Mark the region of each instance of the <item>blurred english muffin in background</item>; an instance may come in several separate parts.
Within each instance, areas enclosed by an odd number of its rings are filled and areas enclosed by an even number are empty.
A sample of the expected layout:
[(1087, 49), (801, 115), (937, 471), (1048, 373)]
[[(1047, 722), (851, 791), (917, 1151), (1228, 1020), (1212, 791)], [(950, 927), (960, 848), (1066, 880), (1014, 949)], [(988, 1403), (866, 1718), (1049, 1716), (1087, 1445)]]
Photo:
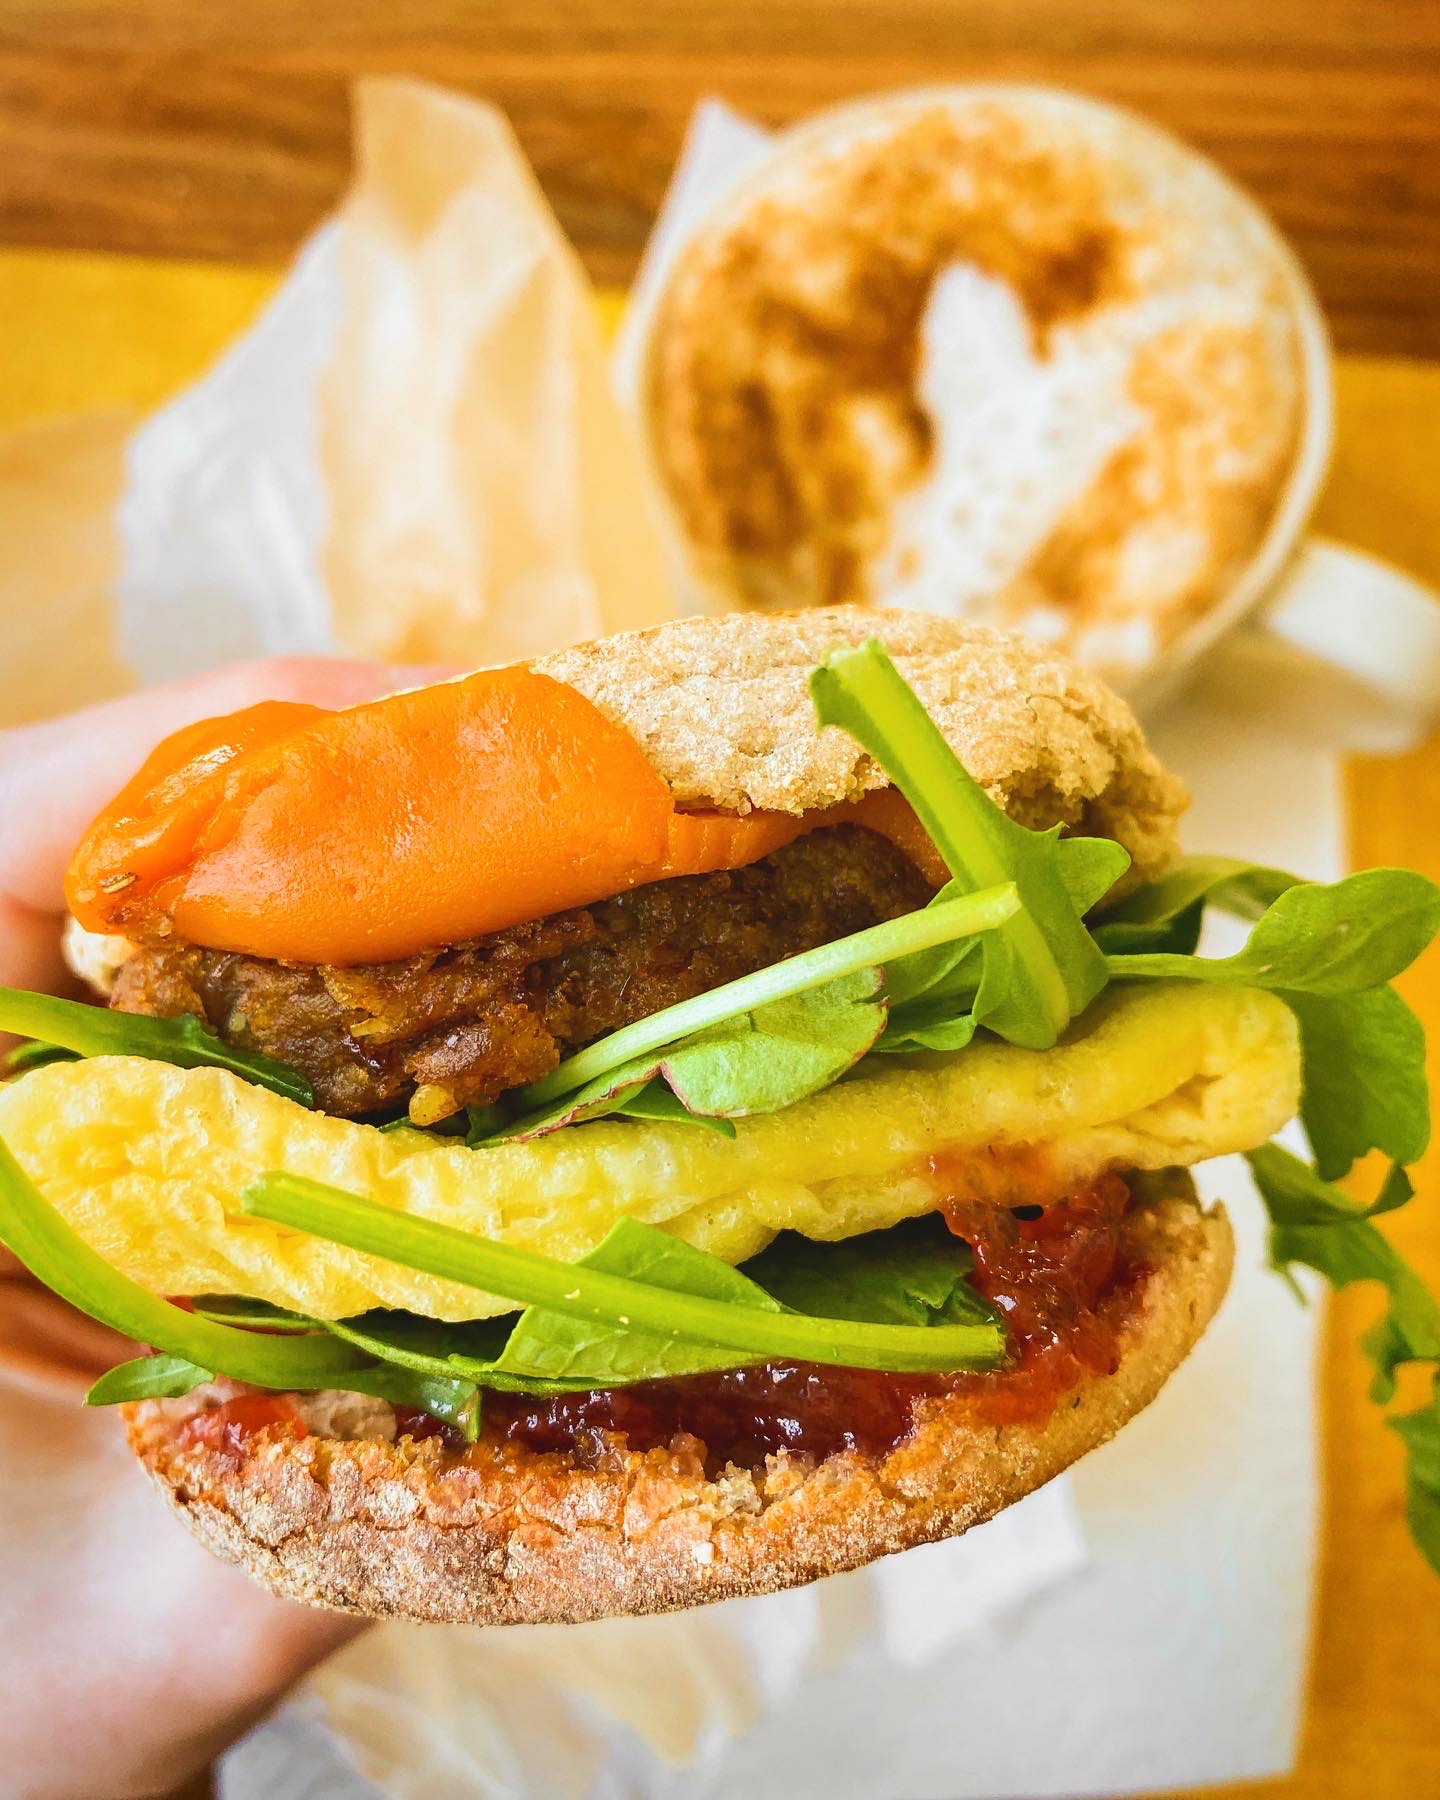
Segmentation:
[(703, 606), (768, 608), (860, 602), (983, 618), (1058, 644), (1120, 681), (1143, 670), (1230, 590), (1259, 548), (1300, 446), (1306, 388), (1297, 312), (1311, 302), (1291, 256), (1262, 213), (1204, 160), (1150, 126), (1092, 102), (1040, 90), (989, 87), (899, 94), (827, 114), (777, 141), (773, 156), (697, 232), (667, 278), (645, 348), (644, 391), (649, 443)]

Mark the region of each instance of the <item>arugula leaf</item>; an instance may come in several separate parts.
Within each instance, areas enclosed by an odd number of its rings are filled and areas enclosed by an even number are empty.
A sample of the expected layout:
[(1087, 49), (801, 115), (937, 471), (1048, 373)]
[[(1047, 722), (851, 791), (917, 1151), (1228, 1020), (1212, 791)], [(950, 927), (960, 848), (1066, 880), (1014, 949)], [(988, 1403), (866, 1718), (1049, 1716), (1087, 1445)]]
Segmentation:
[(1405, 1206), (1414, 1196), (1415, 1190), (1410, 1180), (1408, 1169), (1396, 1163), (1391, 1166), (1382, 1184), (1380, 1192), (1375, 1201), (1364, 1209), (1364, 1217), (1372, 1219)]
[(1200, 917), (1207, 901), (1242, 918), (1256, 920), (1289, 888), (1301, 885), (1300, 878), (1279, 870), (1216, 855), (1198, 855), (1179, 858), (1156, 880), (1140, 888), (1108, 910), (1093, 932), (1105, 952), (1118, 953), (1160, 950), (1190, 952), (1198, 940)]
[[(390, 1360), (359, 1365), (338, 1384), (347, 1391), (371, 1395), (439, 1418), (473, 1442), (479, 1434), (479, 1392), (476, 1383), (450, 1375), (438, 1376), (418, 1373)], [(118, 1404), (144, 1399), (181, 1397), (212, 1378), (212, 1373), (171, 1356), (153, 1355), (121, 1364), (98, 1379), (86, 1396), (87, 1406)]]
[(19, 1075), (30, 1069), (58, 1061), (77, 1060), (75, 1053), (56, 1045), (39, 1040), (34, 1040), (16, 1045), (3, 1057), (3, 1078), (11, 1078)]
[(377, 1356), (418, 1372), (450, 1376), (462, 1374), (479, 1380), (481, 1372), (488, 1369), (502, 1348), (514, 1321), (510, 1316), (458, 1322), (443, 1322), (415, 1314), (385, 1309), (377, 1309), (345, 1320), (327, 1322), (323, 1328)]
[(1020, 894), (1021, 910), (986, 937), (982, 946), (982, 969), (974, 1010), (977, 1020), (1015, 1044), (1040, 1049), (1051, 1047), (1066, 1026), (1106, 984), (1104, 960), (1075, 909), (1062, 873), (1059, 827), (1047, 833), (1031, 832), (1011, 821), (965, 770), (915, 693), (900, 675), (877, 639), (858, 647), (837, 650), (810, 677), (812, 698), (819, 723), (844, 729), (879, 763), (916, 812), (956, 880), (972, 890), (1012, 881)]
[[(885, 967), (885, 992), (890, 1005), (890, 1020), (875, 1048), (882, 1051), (907, 1051), (917, 1048), (956, 1050), (969, 1043), (978, 1025), (972, 1011), (980, 983), (980, 940), (967, 939), (900, 958)], [(1061, 838), (1057, 845), (1060, 875), (1075, 911), (1081, 915), (1105, 895), (1130, 865), (1129, 853), (1119, 844), (1105, 839)], [(952, 880), (931, 901), (932, 906), (965, 893), (965, 883)]]
[[(973, 1259), (967, 1247), (932, 1216), (838, 1243), (818, 1243), (787, 1233), (739, 1271), (655, 1228), (624, 1218), (578, 1266), (639, 1281), (659, 1289), (772, 1313), (786, 1310), (835, 1320), (923, 1327), (997, 1323), (995, 1313), (967, 1283)], [(454, 1323), (379, 1310), (344, 1321), (313, 1321), (260, 1302), (216, 1297), (193, 1302), (202, 1314), (273, 1330), (325, 1330), (404, 1369), (437, 1378), (465, 1378), (485, 1387), (541, 1394), (599, 1388), (734, 1368), (758, 1359), (678, 1335), (587, 1319), (535, 1304), (518, 1316)]]
[(1323, 996), (1353, 994), (1383, 985), (1414, 961), (1440, 928), (1440, 887), (1415, 871), (1374, 868), (1330, 884), (1300, 884), (1283, 890), (1255, 925), (1245, 946), (1230, 958), (1214, 959), (1164, 953), (1112, 954), (1105, 958), (1111, 976), (1211, 981)]
[[(701, 1356), (707, 1368), (734, 1367), (747, 1358), (605, 1325), (595, 1326), (535, 1306), (517, 1315), (461, 1322), (443, 1322), (403, 1312), (378, 1310), (343, 1321), (314, 1321), (248, 1301), (219, 1300), (196, 1303), (198, 1311), (216, 1307), (221, 1318), (241, 1317), (266, 1328), (325, 1330), (401, 1367), (437, 1377), (463, 1377), (491, 1389), (538, 1393), (567, 1392), (695, 1371), (687, 1357)], [(684, 1288), (684, 1271), (693, 1258), (705, 1267), (696, 1292), (719, 1291), (719, 1283), (705, 1281), (716, 1261), (666, 1234), (625, 1221), (583, 1261), (586, 1266), (633, 1274), (642, 1266), (656, 1285)], [(547, 1363), (561, 1364), (579, 1343), (589, 1345), (587, 1369), (577, 1357), (573, 1378), (551, 1378), (543, 1372)], [(727, 1292), (750, 1303), (756, 1290), (722, 1263), (717, 1267), (736, 1282)], [(677, 1277), (662, 1279), (666, 1259), (678, 1265)], [(519, 1338), (514, 1355), (505, 1355), (511, 1338)]]
[[(739, 1271), (657, 1229), (624, 1218), (578, 1266), (639, 1280), (651, 1286), (764, 1311), (788, 1310), (837, 1320), (918, 1326), (996, 1324), (996, 1314), (967, 1283), (973, 1259), (967, 1247), (932, 1216), (838, 1243), (818, 1243), (787, 1233)], [(453, 1324), (382, 1310), (344, 1321), (318, 1322), (253, 1301), (204, 1297), (194, 1303), (199, 1312), (268, 1329), (326, 1330), (400, 1367), (436, 1377), (465, 1377), (483, 1387), (538, 1393), (586, 1390), (743, 1366), (757, 1358), (679, 1337), (531, 1306), (519, 1315)]]
[(481, 1412), (478, 1383), (455, 1374), (435, 1375), (406, 1368), (391, 1358), (371, 1363), (339, 1385), (345, 1389), (382, 1399), (394, 1405), (426, 1413), (455, 1428), (466, 1441), (477, 1441)]
[(1020, 902), (1013, 886), (1004, 884), (914, 912), (792, 957), (644, 1018), (594, 1043), (561, 1063), (551, 1074), (517, 1092), (513, 1103), (523, 1110), (538, 1109), (585, 1088), (601, 1077), (610, 1077), (612, 1088), (629, 1066), (625, 1081), (635, 1081), (634, 1071), (649, 1058), (652, 1071), (659, 1066), (659, 1054), (706, 1030), (823, 987), (841, 978), (859, 976), (908, 953), (995, 929), (1016, 914)]
[(1414, 1190), (1406, 1168), (1392, 1164), (1372, 1205), (1364, 1206), (1319, 1176), (1315, 1170), (1275, 1142), (1248, 1153), (1272, 1222), (1280, 1228), (1345, 1225), (1351, 1222), (1369, 1220), (1398, 1209), (1413, 1197)]
[(1407, 1522), (1413, 1539), (1436, 1573), (1440, 1575), (1440, 1375), (1436, 1376), (1430, 1401), (1414, 1412), (1386, 1421), (1405, 1443), (1407, 1454)]
[[(662, 1331), (638, 1329), (631, 1323), (585, 1319), (533, 1305), (521, 1316), (497, 1362), (496, 1371), (528, 1383), (536, 1379), (586, 1389), (735, 1368), (759, 1358), (686, 1337), (677, 1329)], [(743, 1273), (667, 1234), (629, 1219), (621, 1219), (579, 1266), (641, 1282), (656, 1289), (760, 1312), (779, 1313), (780, 1305)]]
[[(892, 1010), (922, 995), (935, 995), (941, 992), (965, 991), (973, 998), (979, 979), (978, 938), (970, 936), (894, 958), (885, 967), (885, 994)], [(928, 905), (939, 906), (964, 897), (968, 891), (964, 883), (952, 880), (939, 890)]]
[[(446, 1326), (404, 1314), (374, 1316), (382, 1322), (370, 1329), (370, 1315), (349, 1322), (320, 1321), (254, 1300), (225, 1296), (201, 1296), (190, 1302), (196, 1315), (219, 1323), (245, 1326), (254, 1331), (330, 1335), (376, 1359), (374, 1363), (364, 1359), (337, 1385), (429, 1413), (456, 1428), (472, 1442), (478, 1434), (479, 1400), (477, 1383), (448, 1361), (407, 1356), (404, 1352), (404, 1328), (426, 1328), (451, 1340), (470, 1328)], [(213, 1373), (173, 1357), (161, 1355), (139, 1359), (111, 1370), (97, 1382), (86, 1397), (89, 1405), (113, 1404), (142, 1398), (179, 1397), (211, 1378)], [(391, 1317), (400, 1322), (401, 1343), (392, 1342)]]
[(1388, 985), (1354, 995), (1320, 996), (1285, 990), (1280, 995), (1295, 1013), (1301, 1028), (1303, 1072), (1301, 1115), (1320, 1175), (1329, 1181), (1345, 1175), (1357, 1159), (1376, 1148), (1398, 1163), (1416, 1163), (1424, 1153), (1430, 1138), (1430, 1110), (1423, 1025), (1399, 994)]
[[(1247, 1156), (1271, 1219), (1271, 1260), (1285, 1274), (1297, 1263), (1316, 1269), (1337, 1288), (1362, 1280), (1376, 1280), (1388, 1293), (1388, 1310), (1365, 1334), (1361, 1344), (1376, 1366), (1370, 1396), (1382, 1405), (1394, 1397), (1396, 1368), (1405, 1361), (1440, 1362), (1440, 1302), (1370, 1221), (1408, 1202), (1414, 1191), (1404, 1168), (1393, 1166), (1372, 1206), (1360, 1207), (1280, 1146), (1271, 1144)], [(1407, 1446), (1407, 1523), (1416, 1544), (1436, 1572), (1440, 1574), (1440, 1376), (1436, 1374), (1430, 1401), (1415, 1412), (1386, 1420)]]
[[(468, 1399), (466, 1388), (481, 1383), (495, 1388), (514, 1387), (521, 1384), (493, 1377), (494, 1364), (515, 1322), (509, 1317), (445, 1323), (402, 1311), (379, 1309), (344, 1320), (318, 1320), (243, 1298), (213, 1296), (199, 1298), (191, 1303), (202, 1316), (243, 1323), (269, 1331), (325, 1332), (401, 1369), (459, 1384), (457, 1401)], [(526, 1391), (547, 1391), (546, 1383), (526, 1383)], [(420, 1400), (409, 1396), (398, 1403), (422, 1405)]]
[[(739, 1366), (754, 1359), (673, 1336), (582, 1319), (534, 1305), (519, 1315), (453, 1324), (402, 1313), (375, 1312), (320, 1327), (404, 1367), (435, 1376), (463, 1376), (490, 1388), (537, 1393), (585, 1390)], [(779, 1310), (776, 1302), (737, 1270), (667, 1234), (624, 1218), (579, 1265), (644, 1281), (651, 1285), (773, 1311)]]
[(1382, 1403), (1394, 1395), (1394, 1369), (1402, 1362), (1440, 1360), (1440, 1303), (1370, 1219), (1405, 1202), (1412, 1192), (1407, 1176), (1392, 1172), (1374, 1208), (1359, 1208), (1284, 1148), (1272, 1143), (1246, 1155), (1271, 1219), (1270, 1251), (1273, 1265), (1283, 1272), (1298, 1263), (1316, 1270), (1338, 1289), (1359, 1280), (1380, 1282), (1389, 1295), (1389, 1310), (1364, 1339), (1364, 1347), (1377, 1366), (1371, 1396)]
[[(584, 1265), (631, 1276), (684, 1294), (703, 1295), (738, 1305), (790, 1311), (818, 1318), (929, 1328), (942, 1325), (996, 1324), (996, 1315), (967, 1282), (973, 1260), (967, 1247), (933, 1219), (908, 1223), (839, 1243), (817, 1243), (788, 1232), (738, 1271), (664, 1233), (628, 1220), (621, 1221)], [(588, 1388), (730, 1368), (742, 1361), (734, 1353), (629, 1330), (603, 1331), (536, 1307), (524, 1313), (497, 1365), (502, 1370)]]
[(1097, 944), (1108, 956), (1160, 953), (1183, 956), (1193, 956), (1201, 937), (1205, 902), (1202, 898), (1185, 909), (1152, 922), (1132, 922), (1107, 916), (1094, 925), (1093, 931)]
[(697, 1126), (731, 1139), (735, 1138), (736, 1130), (731, 1118), (689, 1108), (662, 1079), (656, 1078), (632, 1093), (621, 1095), (613, 1111), (621, 1116), (662, 1123), (682, 1123)]
[[(974, 1010), (981, 978), (980, 940), (970, 939), (904, 957), (886, 967), (884, 979), (891, 1012), (886, 1027), (873, 1047), (880, 1054), (910, 1054), (920, 1051), (954, 1052), (967, 1047), (980, 1023)], [(1061, 838), (1056, 845), (1061, 877), (1076, 913), (1083, 913), (1107, 893), (1131, 863), (1127, 850), (1109, 839)], [(965, 892), (963, 882), (951, 881), (937, 895), (932, 905)]]
[[(530, 1306), (541, 1306), (594, 1325), (615, 1326), (739, 1352), (726, 1366), (749, 1357), (787, 1357), (842, 1366), (914, 1371), (994, 1366), (1003, 1353), (1003, 1333), (994, 1325), (950, 1325), (923, 1329), (810, 1318), (667, 1288), (579, 1263), (565, 1263), (384, 1207), (313, 1181), (271, 1172), (245, 1190), (240, 1203), (243, 1211), (376, 1256)], [(668, 1236), (649, 1227), (634, 1227), (661, 1239)]]
[(1099, 903), (1129, 868), (1132, 860), (1128, 851), (1115, 840), (1061, 836), (1057, 845), (1059, 874), (1075, 911), (1082, 916)]
[(913, 1054), (923, 1051), (954, 1053), (965, 1048), (973, 1039), (978, 1023), (973, 1011), (957, 1010), (955, 1002), (943, 996), (933, 1000), (927, 996), (894, 1013), (890, 1025), (874, 1047), (875, 1052), (881, 1054)]
[(884, 1027), (886, 1015), (879, 970), (868, 968), (835, 979), (817, 988), (729, 1019), (667, 1050), (660, 1070), (677, 1097), (691, 1112), (731, 1118), (777, 1111), (834, 1082), (870, 1048)]
[(997, 1314), (969, 1283), (974, 1256), (934, 1215), (834, 1243), (819, 1243), (787, 1231), (744, 1266), (744, 1273), (786, 1306), (800, 1312), (857, 1320), (926, 1326), (973, 1321), (995, 1321)]
[[(535, 1138), (566, 1126), (619, 1111), (650, 1118), (703, 1120), (721, 1129), (730, 1118), (775, 1112), (834, 1082), (876, 1042), (886, 1019), (879, 970), (862, 969), (791, 997), (725, 1019), (674, 1044), (658, 1056), (638, 1058), (584, 1086), (557, 1106), (512, 1122), (483, 1142)], [(673, 1108), (655, 1098), (658, 1091), (672, 1096)]]
[(208, 1295), (190, 1298), (192, 1312), (219, 1323), (235, 1325), (274, 1333), (303, 1335), (325, 1329), (322, 1323), (309, 1317), (248, 1297)]
[(313, 1092), (305, 1076), (270, 1057), (232, 1047), (206, 1029), (194, 1015), (163, 1019), (133, 1014), (8, 988), (0, 988), (0, 1031), (40, 1040), (83, 1057), (111, 1055), (143, 1057), (185, 1067), (218, 1066), (307, 1107), (313, 1105)]
[(611, 1116), (627, 1117), (693, 1125), (733, 1138), (736, 1130), (730, 1119), (693, 1114), (665, 1083), (665, 1062), (643, 1059), (596, 1080), (549, 1107), (512, 1119), (500, 1108), (487, 1109), (484, 1126), (467, 1134), (467, 1145), (474, 1150), (498, 1143), (530, 1141), (567, 1127)]
[[(908, 1053), (920, 1048), (959, 1049), (968, 1044), (978, 1026), (973, 1012), (982, 974), (978, 940), (972, 939), (905, 957), (885, 967), (885, 989), (890, 1012), (883, 1032), (872, 1048), (879, 1053)], [(940, 890), (932, 904), (962, 893), (963, 884), (953, 881)]]
[(92, 1406), (115, 1404), (144, 1399), (179, 1398), (214, 1378), (215, 1372), (199, 1367), (183, 1358), (165, 1354), (156, 1354), (124, 1362), (109, 1370), (92, 1385), (86, 1396), (86, 1404)]

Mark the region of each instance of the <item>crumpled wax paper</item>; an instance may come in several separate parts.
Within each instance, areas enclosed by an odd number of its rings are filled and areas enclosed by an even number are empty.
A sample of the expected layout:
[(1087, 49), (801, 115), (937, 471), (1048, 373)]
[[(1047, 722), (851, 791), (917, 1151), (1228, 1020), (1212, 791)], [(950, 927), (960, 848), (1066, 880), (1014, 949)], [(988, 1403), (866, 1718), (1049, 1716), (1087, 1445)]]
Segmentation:
[[(631, 1796), (830, 1793), (837, 1797), (1079, 1794), (1265, 1775), (1287, 1767), (1298, 1719), (1314, 1544), (1314, 1321), (1262, 1267), (1261, 1219), (1241, 1165), (1218, 1164), (1201, 1185), (1231, 1205), (1241, 1245), (1235, 1285), (1219, 1320), (1155, 1404), (1117, 1440), (1029, 1500), (971, 1534), (806, 1589), (674, 1617), (492, 1632), (385, 1624), (354, 1644), (224, 1761), (219, 1784), (227, 1800), (309, 1794)], [(312, 237), (273, 303), (209, 374), (127, 437), (121, 424), (57, 431), (49, 463), (32, 436), (0, 447), (0, 517), (36, 520), (13, 538), (0, 645), (35, 676), (26, 717), (238, 656), (343, 649), (376, 656), (486, 664), (666, 616), (672, 604), (654, 498), (623, 407), (613, 400), (592, 295), (499, 114), (411, 82), (381, 80), (357, 90), (357, 177), (339, 212)], [(1161, 746), (1198, 790), (1192, 843), (1328, 875), (1340, 865), (1334, 757), (1191, 705), (1164, 720)], [(728, 161), (732, 175), (765, 153), (765, 135), (712, 107), (702, 111), (618, 348), (620, 393), (657, 260)], [(1035, 1695), (1052, 1696), (1038, 1731)]]
[(512, 660), (605, 632), (658, 622), (672, 610), (637, 447), (610, 391), (604, 343), (590, 288), (499, 111), (416, 83), (376, 79), (356, 89), (356, 177), (339, 213), (310, 240), (266, 314), (206, 378), (154, 416), (131, 443), (121, 522), (124, 552), (119, 598), (123, 652), (145, 679), (164, 678), (244, 655), (342, 650), (379, 659), (484, 664)]

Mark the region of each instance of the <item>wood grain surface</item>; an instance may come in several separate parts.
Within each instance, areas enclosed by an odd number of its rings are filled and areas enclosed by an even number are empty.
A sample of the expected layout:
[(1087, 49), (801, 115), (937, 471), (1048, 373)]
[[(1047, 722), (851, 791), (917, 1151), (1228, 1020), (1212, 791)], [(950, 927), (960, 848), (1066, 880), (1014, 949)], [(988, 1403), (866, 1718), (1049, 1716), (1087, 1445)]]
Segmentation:
[(696, 98), (715, 92), (772, 125), (868, 90), (927, 81), (1005, 79), (1067, 84), (1139, 109), (1211, 153), (1266, 203), (1296, 242), (1322, 294), (1340, 347), (1440, 356), (1440, 4), (1435, 0), (847, 0), (388, 0), (250, 0), (224, 7), (187, 0), (0, 0), (0, 243), (254, 261), (282, 260), (334, 200), (346, 179), (349, 84), (367, 71), (405, 72), (487, 96), (507, 109), (559, 215), (598, 277), (621, 280), (633, 270)]

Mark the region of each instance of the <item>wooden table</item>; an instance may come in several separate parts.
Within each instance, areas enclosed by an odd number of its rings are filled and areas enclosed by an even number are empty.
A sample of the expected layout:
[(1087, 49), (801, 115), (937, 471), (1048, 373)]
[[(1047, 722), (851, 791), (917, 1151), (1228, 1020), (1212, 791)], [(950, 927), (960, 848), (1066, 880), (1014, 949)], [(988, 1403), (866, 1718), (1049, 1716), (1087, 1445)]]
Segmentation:
[[(87, 0), (65, 7), (0, 2), (0, 243), (260, 262), (284, 254), (331, 201), (344, 177), (347, 79), (366, 69), (403, 69), (487, 93), (507, 105), (559, 211), (597, 272), (623, 275), (633, 264), (694, 97), (717, 90), (772, 122), (857, 91), (907, 80), (1004, 76), (1068, 82), (1137, 106), (1209, 149), (1265, 199), (1302, 247), (1344, 348), (1440, 354), (1440, 5), (1427, 0), (1223, 0), (1192, 7), (1165, 0), (949, 0), (731, 0), (717, 9), (576, 0), (545, 15), (523, 0), (415, 0), (401, 9), (362, 0), (254, 0), (237, 15), (172, 0)], [(1324, 1361), (1325, 1529), (1311, 1702), (1297, 1774), (1252, 1790), (1283, 1800), (1401, 1800), (1440, 1789), (1440, 1588), (1407, 1539), (1402, 1514), (1402, 1450), (1366, 1397), (1367, 1369), (1354, 1346), (1377, 1301), (1358, 1289), (1332, 1308)], [(12, 354), (0, 375), (0, 426), (102, 403), (149, 404), (204, 363), (263, 296), (272, 278), (260, 269), (0, 254), (0, 322)], [(1338, 462), (1320, 522), (1440, 583), (1440, 369), (1371, 357), (1341, 365)], [(1402, 760), (1357, 763), (1349, 773), (1355, 863), (1406, 862), (1440, 878), (1440, 739)], [(1431, 1282), (1440, 1284), (1440, 1154), (1419, 1175), (1421, 1201), (1386, 1224)], [(1432, 954), (1405, 985), (1440, 1042), (1440, 955)]]
[(998, 78), (1069, 84), (1137, 108), (1211, 152), (1272, 209), (1309, 264), (1343, 348), (1440, 356), (1440, 6), (1433, 0), (821, 0), (488, 0), (248, 0), (238, 7), (179, 0), (0, 0), (0, 242), (242, 260), (280, 260), (332, 202), (346, 177), (348, 83), (363, 71), (400, 71), (490, 96), (506, 108), (562, 219), (598, 278), (621, 281), (631, 274), (696, 97), (717, 92), (771, 124), (870, 89), (923, 82)]

